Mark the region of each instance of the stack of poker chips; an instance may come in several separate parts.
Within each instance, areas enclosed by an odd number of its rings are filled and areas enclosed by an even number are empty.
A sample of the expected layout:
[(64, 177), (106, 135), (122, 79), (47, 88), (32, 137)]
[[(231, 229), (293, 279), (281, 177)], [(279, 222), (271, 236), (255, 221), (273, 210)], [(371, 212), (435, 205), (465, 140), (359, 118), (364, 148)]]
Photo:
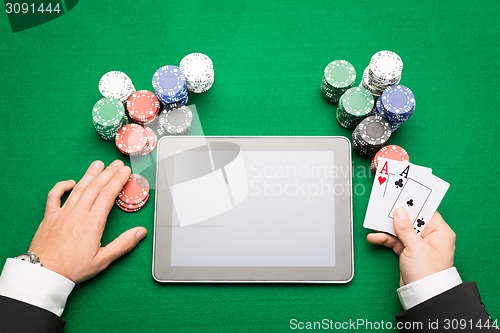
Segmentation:
[(390, 124), (384, 119), (377, 115), (373, 115), (364, 119), (357, 125), (352, 134), (352, 143), (354, 149), (359, 155), (373, 157), (387, 142), (391, 135)]
[(409, 163), (410, 159), (409, 156), (405, 149), (397, 145), (389, 145), (382, 148), (376, 153), (371, 162), (371, 170), (375, 173), (378, 167), (378, 164), (381, 158), (384, 158), (399, 161), (399, 162), (408, 161)]
[(177, 102), (180, 102), (185, 105), (188, 101), (188, 91), (185, 77), (181, 70), (176, 66), (172, 65), (168, 65), (160, 68), (155, 72), (152, 78), (152, 85), (157, 96), (161, 103), (165, 104), (169, 104)]
[(105, 140), (110, 141), (114, 140), (116, 134), (121, 127), (128, 123), (128, 119), (125, 114), (125, 110), (121, 101), (114, 98), (102, 98), (93, 106), (92, 113), (92, 120), (94, 127), (100, 136)]
[(181, 61), (179, 67), (184, 75), (186, 80), (186, 85), (188, 90), (195, 93), (201, 93), (210, 89), (214, 82), (214, 75), (213, 62), (207, 55), (200, 53), (192, 53), (185, 56)]
[(398, 84), (390, 86), (384, 90), (380, 98), (377, 100), (375, 109), (376, 113), (388, 121), (393, 132), (399, 129), (405, 121), (409, 119), (415, 110), (416, 102), (413, 92), (407, 87)]
[(323, 98), (332, 103), (338, 103), (341, 97), (347, 90), (353, 86), (356, 79), (356, 72), (354, 67), (346, 60), (336, 60), (329, 63), (325, 68), (320, 89)]
[(396, 84), (400, 82), (403, 68), (403, 63), (401, 57), (392, 51), (383, 50), (385, 51), (380, 51), (374, 54), (371, 59), (368, 67), (366, 67), (363, 73), (363, 77), (360, 85), (368, 90), (376, 97), (380, 96), (382, 93), (388, 86)]
[(111, 71), (104, 74), (99, 81), (98, 87), (100, 92), (104, 97), (117, 99), (124, 104), (128, 98), (135, 90), (134, 86), (131, 79), (124, 73), (120, 71)]
[(144, 156), (150, 153), (155, 149), (157, 142), (157, 137), (155, 132), (150, 128), (134, 123), (128, 124), (121, 127), (116, 134), (115, 141), (116, 146), (121, 153), (128, 156)]
[(122, 210), (126, 212), (135, 212), (140, 210), (145, 205), (149, 198), (149, 193), (150, 189), (148, 181), (142, 176), (137, 174), (131, 174), (128, 181), (123, 188), (119, 194), (115, 201), (116, 205)]
[(338, 107), (336, 111), (336, 119), (342, 127), (349, 129), (353, 129), (366, 117), (374, 113), (374, 98), (368, 90), (362, 87), (351, 87), (340, 98)]
[(129, 97), (126, 103), (126, 108), (128, 113), (130, 117), (135, 123), (142, 124), (149, 124), (153, 123), (162, 108), (159, 101), (155, 94), (150, 91), (146, 90), (140, 90), (132, 93)]
[(188, 106), (180, 104), (176, 105), (171, 105), (165, 108), (162, 112), (158, 118), (157, 131), (159, 136), (176, 135), (184, 135), (188, 133), (192, 123), (193, 116), (191, 111)]

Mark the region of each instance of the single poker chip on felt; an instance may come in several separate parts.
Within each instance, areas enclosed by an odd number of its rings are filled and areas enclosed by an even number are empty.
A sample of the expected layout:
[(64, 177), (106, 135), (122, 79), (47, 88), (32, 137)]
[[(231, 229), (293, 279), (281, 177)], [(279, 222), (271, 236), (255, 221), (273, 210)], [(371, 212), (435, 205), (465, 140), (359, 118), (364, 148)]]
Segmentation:
[(120, 128), (117, 133), (115, 139), (115, 143), (117, 147), (123, 154), (131, 156), (136, 156), (142, 153), (146, 147), (148, 143), (148, 137), (144, 127), (138, 124), (132, 123), (133, 124), (128, 124)]
[(160, 102), (157, 97), (153, 92), (146, 90), (141, 90), (132, 93), (127, 101), (126, 107), (129, 114), (133, 121), (140, 124), (147, 123), (151, 123), (155, 119), (159, 112), (161, 107)]
[(127, 205), (142, 205), (148, 200), (150, 187), (148, 181), (142, 176), (138, 174), (131, 174), (128, 181), (125, 185), (122, 190), (119, 194), (117, 198), (122, 202)]
[(408, 154), (405, 149), (397, 145), (389, 145), (380, 149), (375, 155), (372, 160), (371, 165), (371, 169), (374, 173), (377, 170), (379, 161), (382, 158), (390, 159), (402, 162), (403, 161), (409, 161), (410, 159)]

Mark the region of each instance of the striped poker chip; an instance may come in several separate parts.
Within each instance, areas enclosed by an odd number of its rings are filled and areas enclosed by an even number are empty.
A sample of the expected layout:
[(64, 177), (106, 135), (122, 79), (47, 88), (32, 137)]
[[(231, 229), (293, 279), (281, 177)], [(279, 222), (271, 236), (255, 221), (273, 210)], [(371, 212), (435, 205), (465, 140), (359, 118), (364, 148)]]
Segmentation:
[(336, 60), (329, 63), (326, 67), (324, 71), (324, 77), (327, 83), (334, 88), (346, 88), (351, 87), (356, 79), (356, 72), (354, 67), (348, 61), (344, 60)]
[(386, 120), (379, 116), (375, 115), (376, 116), (370, 116), (364, 119), (358, 126), (359, 133), (361, 138), (367, 143), (371, 145), (384, 145), (389, 139), (391, 135), (390, 126)]
[(190, 108), (184, 105), (183, 105), (182, 106), (172, 109), (166, 113), (162, 113), (159, 117), (158, 124), (158, 133), (160, 136), (171, 135), (182, 135), (187, 134), (191, 126), (193, 117)]
[(400, 56), (392, 51), (384, 50), (378, 52), (373, 55), (370, 61), (369, 66), (369, 72), (374, 80), (382, 84), (394, 84), (401, 76), (403, 68), (403, 62)]
[(140, 154), (146, 147), (148, 143), (148, 137), (146, 134), (144, 127), (138, 124), (132, 123), (133, 124), (128, 124), (120, 128), (116, 134), (115, 143), (120, 152), (126, 155), (132, 156), (136, 156)]
[(178, 95), (184, 89), (186, 84), (186, 80), (184, 75), (180, 69), (176, 66), (172, 65), (168, 65), (160, 68), (155, 72), (152, 78), (152, 84), (156, 94), (165, 97), (174, 97)]
[(118, 195), (117, 199), (127, 205), (131, 205), (131, 207), (142, 205), (148, 200), (150, 187), (148, 181), (142, 176), (138, 174), (131, 174), (128, 181), (125, 185), (122, 190)]
[(140, 124), (149, 123), (155, 119), (159, 112), (161, 108), (160, 102), (154, 93), (150, 91), (146, 90), (141, 90), (132, 93), (129, 97), (127, 101), (126, 106), (128, 113), (133, 121)]
[(376, 153), (371, 162), (371, 169), (374, 173), (377, 170), (380, 159), (383, 158), (389, 159), (402, 162), (403, 161), (409, 161), (410, 159), (408, 154), (405, 149), (397, 145), (389, 145), (382, 148)]
[(381, 100), (382, 106), (387, 112), (387, 113), (397, 115), (403, 117), (408, 114), (413, 113), (416, 106), (415, 98), (413, 92), (407, 86), (399, 85), (392, 85), (386, 88), (381, 96)]
[(373, 110), (374, 104), (374, 99), (370, 92), (366, 89), (362, 87), (354, 87), (347, 90), (342, 96), (340, 100), (339, 105), (350, 115), (356, 117), (363, 117), (368, 115)]
[(179, 67), (184, 74), (186, 79), (186, 85), (188, 90), (195, 93), (201, 93), (207, 91), (213, 86), (214, 80), (214, 73), (213, 62), (207, 55), (200, 53), (192, 53), (185, 56), (181, 61)]
[(123, 104), (135, 89), (133, 85), (132, 80), (124, 73), (120, 71), (111, 71), (104, 74), (99, 81), (98, 87), (100, 92), (104, 97), (109, 98), (114, 98), (120, 100)]

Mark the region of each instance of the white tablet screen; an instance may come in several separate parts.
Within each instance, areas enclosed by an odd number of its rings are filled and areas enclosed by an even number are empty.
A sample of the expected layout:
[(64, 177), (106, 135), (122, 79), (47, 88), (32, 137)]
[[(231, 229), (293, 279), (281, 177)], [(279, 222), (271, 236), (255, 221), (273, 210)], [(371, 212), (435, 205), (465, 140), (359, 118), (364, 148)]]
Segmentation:
[[(240, 151), (235, 159), (223, 167), (214, 166), (213, 160), (209, 166), (212, 172), (193, 181), (182, 182), (171, 187), (174, 206), (172, 220), (171, 266), (180, 266), (309, 267), (335, 267), (335, 214), (334, 153), (330, 151)], [(185, 168), (174, 167), (174, 178), (184, 178)], [(203, 154), (200, 152), (191, 152), (191, 154)]]

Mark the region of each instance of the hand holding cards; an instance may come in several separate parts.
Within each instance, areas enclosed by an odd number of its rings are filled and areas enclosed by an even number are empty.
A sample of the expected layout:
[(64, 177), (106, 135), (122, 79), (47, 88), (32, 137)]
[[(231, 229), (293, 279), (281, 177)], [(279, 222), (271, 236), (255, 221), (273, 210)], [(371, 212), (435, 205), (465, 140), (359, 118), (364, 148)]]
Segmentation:
[(383, 158), (379, 161), (363, 226), (366, 228), (389, 233), (395, 235), (393, 224), (393, 213), (396, 208), (403, 207), (407, 208), (413, 220), (414, 228), (419, 235), (425, 226), (437, 209), (446, 192), (449, 187), (449, 184), (432, 174), (432, 169), (412, 164), (406, 161), (402, 162)]

